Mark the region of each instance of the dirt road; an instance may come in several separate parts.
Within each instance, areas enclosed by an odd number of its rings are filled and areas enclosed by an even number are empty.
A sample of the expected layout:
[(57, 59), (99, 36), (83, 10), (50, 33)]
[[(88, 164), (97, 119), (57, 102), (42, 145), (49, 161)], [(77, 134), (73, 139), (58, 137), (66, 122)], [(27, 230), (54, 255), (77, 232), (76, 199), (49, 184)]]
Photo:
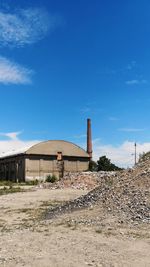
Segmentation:
[[(149, 225), (128, 226), (128, 225), (117, 226), (117, 219), (104, 216), (99, 207), (92, 210), (77, 211), (72, 214), (65, 215), (55, 219), (46, 221), (41, 220), (41, 215), (48, 208), (60, 204), (67, 200), (73, 199), (81, 195), (86, 193), (86, 191), (71, 189), (55, 190), (35, 188), (26, 192), (0, 196), (0, 267), (7, 267), (82, 267), (91, 266), (98, 267), (102, 266), (104, 267), (141, 266), (146, 267), (150, 266), (150, 246)], [(90, 218), (94, 216), (98, 215), (102, 223), (98, 225), (90, 223)], [(85, 224), (85, 219), (87, 223)]]

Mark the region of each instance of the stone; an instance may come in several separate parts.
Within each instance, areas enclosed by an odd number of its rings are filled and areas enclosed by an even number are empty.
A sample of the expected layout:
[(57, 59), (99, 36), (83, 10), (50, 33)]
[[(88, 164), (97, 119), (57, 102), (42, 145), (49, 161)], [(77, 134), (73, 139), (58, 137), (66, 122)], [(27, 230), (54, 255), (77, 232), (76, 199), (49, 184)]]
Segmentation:
[[(102, 205), (107, 212), (115, 214), (120, 217), (119, 223), (123, 223), (124, 219), (125, 220), (132, 223), (138, 222), (137, 223), (143, 222), (148, 223), (150, 220), (150, 208), (149, 204), (150, 200), (150, 194), (149, 190), (150, 186), (150, 178), (149, 174), (150, 166), (150, 162), (149, 158), (146, 162), (140, 162), (137, 166), (132, 169), (116, 172), (91, 172), (71, 173), (67, 173), (63, 179), (59, 181), (53, 186), (55, 189), (68, 187), (80, 189), (86, 189), (90, 190), (87, 194), (80, 197), (74, 200), (67, 202), (63, 205), (49, 210), (48, 211), (45, 216), (46, 220), (62, 214), (74, 211), (74, 210), (94, 207), (94, 205)], [(89, 224), (94, 222), (86, 222)]]

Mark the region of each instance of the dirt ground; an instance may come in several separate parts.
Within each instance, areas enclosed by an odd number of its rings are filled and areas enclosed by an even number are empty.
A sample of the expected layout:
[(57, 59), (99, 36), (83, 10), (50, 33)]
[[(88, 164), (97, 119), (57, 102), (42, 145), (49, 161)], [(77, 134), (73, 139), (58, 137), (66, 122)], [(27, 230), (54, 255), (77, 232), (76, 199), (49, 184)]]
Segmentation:
[[(0, 267), (19, 267), (23, 266), (28, 267), (84, 267), (89, 266), (100, 267), (120, 267), (125, 266), (135, 267), (142, 266), (146, 267), (150, 266), (150, 229), (148, 225), (136, 225), (118, 224), (117, 218), (110, 216), (106, 216), (100, 207), (96, 207), (80, 211), (73, 212), (72, 214), (66, 214), (55, 219), (45, 221), (42, 215), (48, 208), (63, 203), (64, 201), (73, 199), (87, 192), (86, 190), (68, 189), (64, 189), (52, 190), (48, 189), (32, 188), (28, 192), (18, 193), (0, 196)], [(95, 217), (95, 221), (91, 220)]]

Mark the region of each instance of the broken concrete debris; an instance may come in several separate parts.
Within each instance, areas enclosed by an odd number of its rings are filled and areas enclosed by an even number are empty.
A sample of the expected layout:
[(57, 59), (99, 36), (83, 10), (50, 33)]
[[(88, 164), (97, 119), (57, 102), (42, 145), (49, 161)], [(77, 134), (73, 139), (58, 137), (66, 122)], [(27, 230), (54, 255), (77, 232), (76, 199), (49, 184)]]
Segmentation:
[(121, 218), (125, 218), (131, 222), (143, 222), (148, 223), (150, 220), (150, 159), (144, 162), (140, 162), (135, 168), (122, 171), (118, 172), (90, 172), (74, 174), (69, 173), (65, 176), (63, 180), (59, 181), (55, 186), (58, 188), (67, 186), (90, 190), (87, 194), (80, 197), (72, 201), (67, 202), (63, 205), (47, 211), (45, 218), (47, 219), (51, 219), (57, 216), (65, 213), (69, 213), (76, 210), (81, 209), (102, 205), (105, 210), (109, 213), (115, 214)]

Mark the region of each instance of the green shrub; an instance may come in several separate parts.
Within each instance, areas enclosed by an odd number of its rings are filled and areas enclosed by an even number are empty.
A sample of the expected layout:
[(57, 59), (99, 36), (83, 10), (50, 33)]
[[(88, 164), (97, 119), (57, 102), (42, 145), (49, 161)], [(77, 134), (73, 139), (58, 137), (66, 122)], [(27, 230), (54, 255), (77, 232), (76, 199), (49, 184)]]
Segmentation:
[(146, 161), (148, 159), (150, 159), (150, 152), (146, 152), (146, 154), (144, 151), (143, 153), (139, 155), (139, 162)]
[(57, 178), (55, 175), (47, 175), (46, 180), (46, 182), (52, 183), (56, 182)]

